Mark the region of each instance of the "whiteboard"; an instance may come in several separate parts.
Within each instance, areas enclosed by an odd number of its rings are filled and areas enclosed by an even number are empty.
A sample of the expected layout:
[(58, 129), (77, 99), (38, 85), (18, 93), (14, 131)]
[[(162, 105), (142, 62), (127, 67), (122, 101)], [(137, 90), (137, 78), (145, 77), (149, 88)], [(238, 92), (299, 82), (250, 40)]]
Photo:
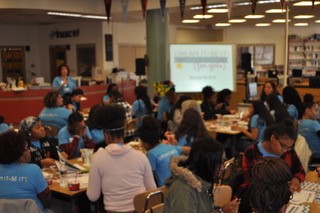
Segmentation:
[(208, 86), (212, 86), (217, 91), (227, 88), (233, 91), (236, 91), (236, 83), (235, 78), (236, 74), (235, 63), (235, 45), (229, 44), (170, 44), (170, 79), (175, 85), (176, 92), (201, 92), (203, 87)]

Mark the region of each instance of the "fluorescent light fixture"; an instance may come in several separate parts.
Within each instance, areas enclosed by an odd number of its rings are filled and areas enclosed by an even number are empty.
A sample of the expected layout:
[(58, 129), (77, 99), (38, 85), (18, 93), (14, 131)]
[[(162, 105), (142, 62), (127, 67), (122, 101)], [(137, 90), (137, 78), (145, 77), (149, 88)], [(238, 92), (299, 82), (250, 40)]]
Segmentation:
[(197, 23), (200, 21), (198, 20), (190, 19), (186, 19), (181, 22), (186, 23)]
[(308, 23), (295, 23), (294, 26), (308, 26)]
[(307, 19), (314, 18), (314, 15), (298, 15), (293, 17), (296, 19)]
[(258, 23), (254, 25), (257, 27), (266, 27), (272, 25), (269, 23)]
[(226, 8), (212, 8), (214, 9), (210, 9), (206, 12), (211, 13), (227, 13), (228, 11), (228, 9)]
[[(227, 4), (223, 3), (218, 3), (214, 4), (209, 4), (205, 7), (208, 9), (215, 8), (227, 7)], [(277, 3), (281, 1), (279, 0), (260, 0), (262, 1), (257, 1), (257, 4), (262, 4)], [(241, 2), (235, 2), (237, 1), (233, 2), (233, 5), (236, 6), (243, 6), (249, 5), (253, 4), (249, 1)], [(202, 6), (198, 5), (196, 6), (194, 6), (190, 7), (190, 10), (201, 10), (202, 8)]]
[(229, 23), (216, 23), (215, 26), (218, 27), (224, 27), (231, 26), (231, 24)]
[(101, 19), (106, 20), (109, 19), (105, 16), (90, 15), (78, 14), (70, 13), (54, 12), (47, 12), (47, 16), (48, 15), (63, 16), (68, 17), (86, 18), (95, 19)]
[(247, 21), (244, 19), (231, 19), (230, 18), (229, 23), (243, 23)]
[(194, 15), (193, 18), (196, 19), (209, 19), (213, 17), (213, 15), (209, 15), (208, 14), (204, 15)]
[(320, 23), (320, 20), (316, 20), (315, 23)]
[(69, 13), (55, 12), (47, 12), (47, 15), (53, 15), (60, 16), (75, 17), (80, 17), (83, 15), (79, 14)]
[(287, 11), (284, 9), (270, 9), (265, 11), (267, 13), (283, 13)]
[(263, 18), (266, 16), (264, 15), (247, 15), (243, 18), (248, 19), (258, 19)]
[(285, 23), (287, 21), (284, 19), (276, 19), (271, 22), (275, 23)]
[[(297, 2), (292, 5), (294, 6), (312, 6), (312, 1), (299, 1), (301, 2)], [(315, 0), (314, 5), (319, 5), (320, 3), (320, 1), (316, 1)]]

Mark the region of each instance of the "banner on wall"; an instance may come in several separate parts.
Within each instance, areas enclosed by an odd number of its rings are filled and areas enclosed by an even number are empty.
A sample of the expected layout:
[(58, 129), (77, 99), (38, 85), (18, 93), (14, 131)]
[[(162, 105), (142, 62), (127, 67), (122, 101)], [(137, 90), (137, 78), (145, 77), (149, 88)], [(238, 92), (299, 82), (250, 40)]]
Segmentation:
[(201, 0), (202, 10), (202, 15), (205, 15), (206, 12), (207, 0)]
[(109, 24), (110, 21), (110, 16), (111, 8), (111, 4), (112, 0), (104, 0), (105, 5), (106, 13), (108, 19), (107, 20)]
[(251, 0), (252, 4), (252, 13), (254, 16), (256, 7), (257, 1), (258, 0)]
[(184, 12), (185, 8), (186, 0), (179, 0), (180, 6), (180, 10), (181, 18), (183, 21), (184, 16)]
[(226, 1), (228, 12), (228, 18), (230, 21), (231, 18), (233, 6), (233, 0), (228, 0)]
[(160, 0), (160, 7), (162, 19), (164, 19), (165, 12), (166, 6), (166, 0)]
[(124, 19), (127, 19), (128, 17), (128, 0), (121, 0), (121, 5)]
[(145, 18), (146, 11), (147, 7), (147, 4), (148, 0), (141, 0), (141, 4), (143, 15), (144, 20)]

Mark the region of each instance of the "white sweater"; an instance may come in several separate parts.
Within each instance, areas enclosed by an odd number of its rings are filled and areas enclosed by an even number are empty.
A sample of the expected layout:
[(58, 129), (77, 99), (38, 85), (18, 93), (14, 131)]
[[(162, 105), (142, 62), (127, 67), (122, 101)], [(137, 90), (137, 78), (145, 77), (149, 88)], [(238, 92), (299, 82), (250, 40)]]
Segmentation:
[(128, 145), (110, 144), (104, 149), (100, 149), (92, 156), (91, 166), (89, 176), (89, 182), (87, 190), (87, 195), (90, 200), (94, 202), (100, 197), (101, 192), (103, 193), (105, 210), (114, 211), (119, 211), (121, 212), (134, 210), (133, 202), (133, 198), (135, 195), (148, 190), (156, 188), (150, 164), (146, 156), (141, 152), (134, 150)]

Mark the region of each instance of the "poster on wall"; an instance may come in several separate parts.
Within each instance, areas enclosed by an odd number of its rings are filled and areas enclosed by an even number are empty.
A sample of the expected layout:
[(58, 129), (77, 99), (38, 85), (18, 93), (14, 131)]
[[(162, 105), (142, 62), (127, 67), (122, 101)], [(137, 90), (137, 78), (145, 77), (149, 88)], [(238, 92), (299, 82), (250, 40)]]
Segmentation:
[(106, 57), (106, 61), (113, 61), (113, 46), (112, 35), (110, 34), (106, 34), (105, 37), (105, 49)]

